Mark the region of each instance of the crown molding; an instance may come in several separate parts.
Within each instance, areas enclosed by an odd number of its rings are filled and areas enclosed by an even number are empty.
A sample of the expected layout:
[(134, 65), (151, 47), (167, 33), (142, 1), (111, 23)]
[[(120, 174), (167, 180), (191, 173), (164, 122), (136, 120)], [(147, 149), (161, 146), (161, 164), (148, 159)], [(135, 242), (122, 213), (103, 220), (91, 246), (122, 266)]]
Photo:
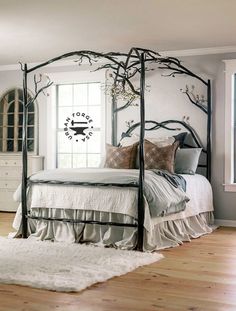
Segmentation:
[[(20, 64), (11, 64), (9, 65), (0, 65), (0, 71), (17, 71), (21, 70), (21, 68)], [(47, 65), (47, 67), (59, 67), (72, 66), (73, 64), (73, 60), (64, 60), (62, 61), (58, 61), (54, 63)], [(27, 63), (27, 66), (30, 68), (38, 65), (42, 62), (39, 62), (35, 63)]]
[(219, 54), (232, 53), (236, 52), (236, 46), (223, 46), (221, 47), (212, 47), (208, 48), (192, 49), (181, 50), (169, 51), (160, 51), (160, 54), (164, 56), (198, 56), (202, 55)]
[[(198, 56), (202, 55), (221, 54), (232, 53), (236, 52), (236, 46), (223, 46), (221, 47), (212, 47), (208, 48), (192, 49), (181, 50), (163, 51), (159, 51), (159, 53), (163, 56), (181, 57), (188, 56)], [(20, 64), (11, 64), (7, 65), (0, 65), (0, 71), (16, 71), (20, 70)], [(58, 67), (71, 66), (73, 60), (62, 60), (64, 61), (60, 61), (47, 65), (47, 67)], [(35, 63), (27, 63), (28, 67), (32, 67), (36, 66), (41, 63), (39, 62)]]

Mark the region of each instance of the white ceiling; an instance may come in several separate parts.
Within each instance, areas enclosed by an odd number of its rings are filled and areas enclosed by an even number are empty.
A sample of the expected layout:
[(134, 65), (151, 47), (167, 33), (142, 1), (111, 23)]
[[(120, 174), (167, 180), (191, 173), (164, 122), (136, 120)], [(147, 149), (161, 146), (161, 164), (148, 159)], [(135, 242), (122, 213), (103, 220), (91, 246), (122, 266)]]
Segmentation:
[(135, 46), (150, 48), (157, 51), (231, 46), (236, 45), (236, 0), (0, 0), (0, 65), (17, 63), (18, 61), (27, 62), (38, 62), (72, 50), (88, 49), (100, 51), (127, 51), (130, 47)]

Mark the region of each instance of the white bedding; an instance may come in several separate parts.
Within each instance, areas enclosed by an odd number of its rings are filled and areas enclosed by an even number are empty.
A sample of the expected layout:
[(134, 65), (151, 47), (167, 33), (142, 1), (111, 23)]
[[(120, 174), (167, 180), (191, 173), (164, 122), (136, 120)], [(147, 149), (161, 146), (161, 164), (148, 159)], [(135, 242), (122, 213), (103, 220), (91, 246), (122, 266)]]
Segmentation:
[[(43, 184), (35, 184), (32, 188), (32, 192), (28, 206), (31, 208), (43, 208), (74, 209), (109, 212), (124, 214), (136, 218), (137, 216), (137, 189), (131, 188), (119, 188), (113, 187), (109, 188), (97, 187), (89, 187), (67, 186), (61, 185), (59, 186)], [(212, 189), (210, 184), (204, 176), (196, 174), (197, 175), (182, 175), (185, 179), (187, 183), (186, 193), (190, 200), (187, 204), (185, 211), (162, 217), (150, 218), (149, 209), (146, 201), (145, 216), (145, 228), (149, 231), (153, 225), (169, 220), (183, 219), (200, 214), (200, 213), (213, 211)], [(21, 212), (19, 207), (14, 223), (15, 228), (19, 226)]]
[(30, 208), (45, 208), (68, 209), (90, 210), (95, 211), (109, 212), (125, 214), (133, 217), (137, 216), (136, 206), (137, 198), (137, 189), (135, 188), (102, 187), (86, 186), (72, 186), (40, 184), (36, 184), (31, 186), (31, 193), (29, 194), (30, 200)]
[[(137, 190), (128, 188), (108, 188), (61, 186), (54, 186), (54, 188), (60, 189), (60, 198), (62, 195), (63, 201), (57, 200), (58, 204), (58, 208), (42, 208), (42, 205), (50, 207), (52, 196), (52, 188), (41, 188), (47, 185), (42, 185), (36, 184), (37, 190), (31, 204), (32, 212), (35, 216), (77, 219), (90, 219), (102, 221), (109, 221), (125, 223), (135, 223), (135, 218), (118, 213), (117, 210), (123, 209), (127, 213), (137, 214)], [(190, 199), (184, 212), (176, 213), (168, 216), (152, 218), (150, 217), (148, 204), (146, 201), (145, 212), (144, 250), (149, 251), (177, 246), (184, 242), (208, 233), (212, 232), (213, 214), (212, 190), (210, 184), (206, 178), (200, 175), (183, 175), (187, 182), (187, 195)], [(42, 240), (62, 241), (70, 243), (79, 242), (89, 242), (97, 245), (112, 246), (124, 249), (133, 249), (137, 242), (136, 228), (76, 224), (56, 222), (46, 222), (43, 220), (38, 220), (30, 219), (28, 225), (29, 233), (29, 237)], [(21, 233), (21, 209), (19, 206), (13, 225), (16, 230), (10, 237), (18, 237)], [(44, 189), (50, 196), (43, 201), (39, 194)], [(87, 208), (87, 210), (78, 210), (78, 203), (80, 207)], [(110, 212), (99, 212), (99, 208)], [(89, 198), (91, 199), (87, 206), (86, 203)], [(75, 209), (70, 209), (72, 203)], [(69, 194), (68, 189), (72, 190)]]
[[(137, 189), (133, 188), (125, 188), (111, 187), (107, 188), (103, 187), (84, 186), (80, 187), (76, 186), (59, 186), (43, 184), (36, 184), (32, 186), (32, 193), (30, 203), (30, 208), (49, 208), (70, 209), (74, 209), (98, 211), (119, 213), (131, 216), (135, 218), (137, 217)], [(157, 217), (156, 220), (166, 219), (171, 220), (193, 216), (206, 211), (213, 211), (212, 189), (210, 184), (204, 176), (196, 174), (197, 175), (182, 175), (186, 181), (186, 193), (190, 200), (185, 211), (164, 217)]]

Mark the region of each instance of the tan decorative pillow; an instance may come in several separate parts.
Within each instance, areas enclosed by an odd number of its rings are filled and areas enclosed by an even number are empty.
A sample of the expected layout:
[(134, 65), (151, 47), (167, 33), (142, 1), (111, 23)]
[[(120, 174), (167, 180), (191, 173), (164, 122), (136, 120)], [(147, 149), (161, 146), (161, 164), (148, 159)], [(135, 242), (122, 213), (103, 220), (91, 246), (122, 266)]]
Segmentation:
[(159, 147), (156, 145), (145, 139), (144, 143), (144, 147), (145, 153), (144, 151), (145, 159), (145, 169), (159, 169), (166, 170), (171, 173), (174, 173), (174, 163), (176, 151), (179, 145), (178, 141), (174, 142), (172, 145), (161, 147)]
[(108, 168), (123, 169), (133, 169), (135, 168), (135, 164), (137, 149), (138, 143), (133, 144), (133, 145), (125, 147), (115, 147), (111, 145), (107, 144), (106, 147), (106, 159), (104, 167)]
[[(163, 136), (161, 137), (145, 137), (145, 139), (160, 147), (162, 147), (173, 144), (174, 143), (176, 139), (172, 136)], [(134, 134), (129, 137), (125, 137), (121, 139), (120, 144), (122, 147), (129, 146), (137, 142), (139, 142), (140, 138), (140, 136), (136, 134)]]

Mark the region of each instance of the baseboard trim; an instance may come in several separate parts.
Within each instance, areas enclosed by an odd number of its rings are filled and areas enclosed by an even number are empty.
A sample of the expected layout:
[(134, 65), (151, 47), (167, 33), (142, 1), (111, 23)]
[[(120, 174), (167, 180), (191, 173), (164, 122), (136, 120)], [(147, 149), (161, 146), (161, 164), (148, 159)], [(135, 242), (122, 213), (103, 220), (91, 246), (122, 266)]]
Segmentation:
[(219, 219), (215, 219), (215, 224), (219, 226), (232, 227), (236, 227), (236, 220), (229, 220)]

